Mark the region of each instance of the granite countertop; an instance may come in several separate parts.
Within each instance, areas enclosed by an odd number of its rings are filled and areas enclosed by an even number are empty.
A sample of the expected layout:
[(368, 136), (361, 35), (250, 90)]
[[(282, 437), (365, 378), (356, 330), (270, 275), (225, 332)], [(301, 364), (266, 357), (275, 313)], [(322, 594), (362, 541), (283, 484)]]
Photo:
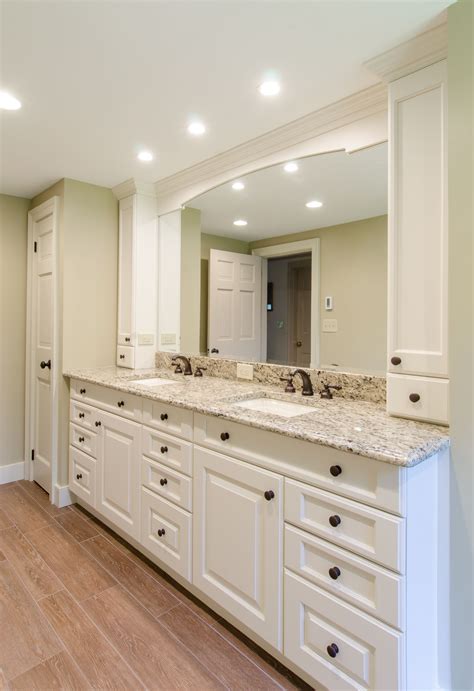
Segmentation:
[[(113, 388), (118, 390), (189, 409), (201, 413), (221, 417), (235, 422), (278, 433), (397, 465), (409, 467), (418, 464), (449, 445), (448, 428), (388, 416), (383, 405), (364, 401), (354, 401), (336, 397), (331, 400), (322, 400), (316, 392), (314, 397), (303, 397), (300, 393), (287, 394), (280, 388), (256, 382), (245, 382), (204, 376), (199, 378), (177, 374), (168, 370), (153, 369), (136, 371), (115, 367), (96, 369), (74, 369), (64, 372), (64, 376)], [(242, 400), (268, 398), (304, 405), (312, 412), (289, 418), (247, 409), (234, 405)], [(131, 381), (153, 377), (165, 378), (176, 383), (150, 389)]]

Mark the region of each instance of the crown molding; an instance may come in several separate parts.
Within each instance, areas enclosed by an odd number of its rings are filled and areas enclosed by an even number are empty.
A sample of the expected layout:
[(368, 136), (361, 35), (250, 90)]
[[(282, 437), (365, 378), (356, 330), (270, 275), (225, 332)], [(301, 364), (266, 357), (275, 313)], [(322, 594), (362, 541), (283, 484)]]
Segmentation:
[(131, 178), (112, 188), (112, 192), (118, 200), (123, 199), (134, 194), (138, 194), (155, 197), (156, 195), (154, 185), (154, 183), (147, 183), (141, 182), (133, 178)]
[(448, 50), (447, 16), (445, 12), (441, 17), (440, 23), (436, 26), (375, 57), (364, 63), (364, 67), (381, 78), (386, 83), (393, 81), (446, 58)]
[(387, 111), (387, 90), (385, 84), (377, 84), (273, 130), (170, 176), (158, 180), (155, 184), (155, 192), (158, 197), (166, 196), (189, 186), (228, 172), (232, 174), (236, 167), (244, 165), (278, 152), (354, 122), (379, 113)]

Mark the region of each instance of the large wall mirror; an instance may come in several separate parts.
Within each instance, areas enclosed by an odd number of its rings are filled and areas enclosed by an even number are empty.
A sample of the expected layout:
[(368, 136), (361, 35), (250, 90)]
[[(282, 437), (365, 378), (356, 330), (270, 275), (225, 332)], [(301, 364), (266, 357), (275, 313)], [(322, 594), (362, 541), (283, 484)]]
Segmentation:
[(385, 372), (387, 308), (387, 144), (383, 143), (351, 154), (342, 151), (313, 156), (273, 166), (228, 182), (188, 201), (185, 213), (192, 215), (201, 232), (201, 273), (200, 352), (214, 356), (348, 371)]

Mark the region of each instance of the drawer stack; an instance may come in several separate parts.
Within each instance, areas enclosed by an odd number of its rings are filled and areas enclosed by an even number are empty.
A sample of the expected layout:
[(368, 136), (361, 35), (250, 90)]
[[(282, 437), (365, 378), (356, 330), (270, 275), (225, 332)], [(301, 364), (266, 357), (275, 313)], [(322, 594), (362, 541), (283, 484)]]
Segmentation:
[[(319, 682), (329, 688), (360, 689), (397, 689), (403, 686), (403, 650), (405, 623), (405, 519), (387, 511), (294, 480), (285, 478), (285, 548), (284, 649), (285, 655)], [(345, 464), (342, 460), (337, 466), (328, 466), (328, 472), (344, 483)], [(393, 467), (395, 483), (399, 469)], [(347, 464), (354, 464), (354, 459), (347, 458)], [(392, 499), (387, 506), (399, 504)]]
[(90, 506), (95, 506), (96, 498), (96, 469), (97, 447), (97, 428), (95, 424), (98, 420), (95, 408), (71, 398), (70, 405), (70, 449), (69, 482), (70, 489), (80, 498), (87, 502)]
[(193, 465), (192, 428), (193, 412), (149, 400), (143, 400), (142, 450), (141, 469), (141, 543), (159, 559), (185, 578), (191, 581), (192, 519), (192, 471)]

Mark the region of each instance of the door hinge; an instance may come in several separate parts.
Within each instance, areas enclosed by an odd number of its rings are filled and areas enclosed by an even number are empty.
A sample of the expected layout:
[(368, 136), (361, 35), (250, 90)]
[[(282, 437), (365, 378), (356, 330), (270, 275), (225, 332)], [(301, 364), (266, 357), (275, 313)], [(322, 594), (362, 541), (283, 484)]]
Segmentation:
[(35, 459), (35, 452), (34, 448), (31, 452), (31, 460), (34, 461)]
[(37, 241), (34, 241), (34, 252), (37, 253)]

